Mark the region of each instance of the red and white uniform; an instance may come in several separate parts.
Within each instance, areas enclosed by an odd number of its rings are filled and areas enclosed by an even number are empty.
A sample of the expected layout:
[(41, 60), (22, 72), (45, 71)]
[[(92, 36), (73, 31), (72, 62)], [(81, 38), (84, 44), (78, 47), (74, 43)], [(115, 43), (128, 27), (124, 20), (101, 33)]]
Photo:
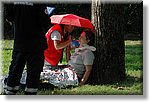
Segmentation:
[(45, 60), (53, 66), (56, 66), (58, 64), (61, 57), (63, 53), (63, 49), (56, 50), (54, 45), (54, 41), (51, 39), (51, 35), (53, 31), (58, 31), (60, 33), (61, 37), (60, 43), (64, 42), (64, 38), (63, 40), (64, 34), (60, 26), (60, 25), (57, 24), (55, 25), (49, 29), (46, 35), (48, 47), (45, 51), (45, 53), (44, 51)]

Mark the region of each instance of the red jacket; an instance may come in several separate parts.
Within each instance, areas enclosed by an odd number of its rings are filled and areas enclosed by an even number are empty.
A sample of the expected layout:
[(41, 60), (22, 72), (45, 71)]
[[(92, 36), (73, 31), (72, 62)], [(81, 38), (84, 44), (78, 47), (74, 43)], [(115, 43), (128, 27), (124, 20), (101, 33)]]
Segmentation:
[(61, 57), (63, 53), (63, 49), (56, 50), (54, 46), (54, 42), (51, 38), (51, 35), (54, 30), (56, 30), (60, 33), (62, 38), (61, 41), (62, 42), (64, 42), (64, 38), (63, 40), (64, 34), (61, 29), (60, 25), (57, 24), (55, 25), (49, 29), (46, 35), (48, 47), (45, 51), (44, 53), (45, 59), (45, 60), (51, 64), (51, 65), (56, 66), (58, 64)]

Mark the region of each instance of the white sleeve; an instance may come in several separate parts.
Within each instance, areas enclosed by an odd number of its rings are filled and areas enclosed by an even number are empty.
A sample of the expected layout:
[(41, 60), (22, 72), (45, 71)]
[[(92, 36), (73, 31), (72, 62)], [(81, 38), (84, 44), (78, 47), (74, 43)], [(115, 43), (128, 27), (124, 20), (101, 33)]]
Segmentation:
[(95, 58), (93, 52), (89, 51), (87, 51), (87, 52), (83, 54), (83, 61), (84, 65), (93, 65), (94, 60)]
[(52, 40), (57, 40), (61, 41), (61, 34), (57, 31), (56, 30), (52, 32), (51, 37)]

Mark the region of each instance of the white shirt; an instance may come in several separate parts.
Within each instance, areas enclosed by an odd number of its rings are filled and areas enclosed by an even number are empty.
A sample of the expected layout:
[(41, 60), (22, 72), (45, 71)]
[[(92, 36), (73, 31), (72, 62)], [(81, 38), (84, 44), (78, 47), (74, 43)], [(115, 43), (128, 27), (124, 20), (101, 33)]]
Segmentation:
[(60, 33), (56, 30), (52, 32), (51, 37), (52, 40), (57, 40), (61, 41), (61, 37), (62, 38)]
[(93, 65), (93, 60), (94, 62), (95, 57), (92, 51), (94, 51), (97, 49), (95, 47), (91, 46), (86, 46), (88, 47), (77, 48), (76, 47), (75, 52), (72, 56), (71, 54), (71, 60), (69, 60), (68, 64), (70, 64), (73, 68), (79, 77), (82, 78), (84, 74), (86, 69), (85, 70), (85, 65)]

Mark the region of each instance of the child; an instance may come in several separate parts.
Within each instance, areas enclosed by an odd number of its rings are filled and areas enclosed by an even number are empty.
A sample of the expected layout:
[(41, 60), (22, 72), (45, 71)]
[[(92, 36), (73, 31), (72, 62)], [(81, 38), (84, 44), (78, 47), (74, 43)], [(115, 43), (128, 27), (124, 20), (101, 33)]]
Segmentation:
[(89, 77), (90, 74), (92, 70), (93, 60), (94, 62), (95, 57), (93, 53), (94, 50), (95, 52), (96, 48), (92, 45), (94, 45), (95, 36), (93, 32), (91, 31), (83, 31), (80, 36), (79, 38), (79, 42), (80, 44), (79, 48), (76, 48), (74, 53), (72, 55), (69, 62), (69, 66), (70, 64), (75, 71), (77, 75), (79, 80), (79, 84), (82, 85), (84, 85)]

